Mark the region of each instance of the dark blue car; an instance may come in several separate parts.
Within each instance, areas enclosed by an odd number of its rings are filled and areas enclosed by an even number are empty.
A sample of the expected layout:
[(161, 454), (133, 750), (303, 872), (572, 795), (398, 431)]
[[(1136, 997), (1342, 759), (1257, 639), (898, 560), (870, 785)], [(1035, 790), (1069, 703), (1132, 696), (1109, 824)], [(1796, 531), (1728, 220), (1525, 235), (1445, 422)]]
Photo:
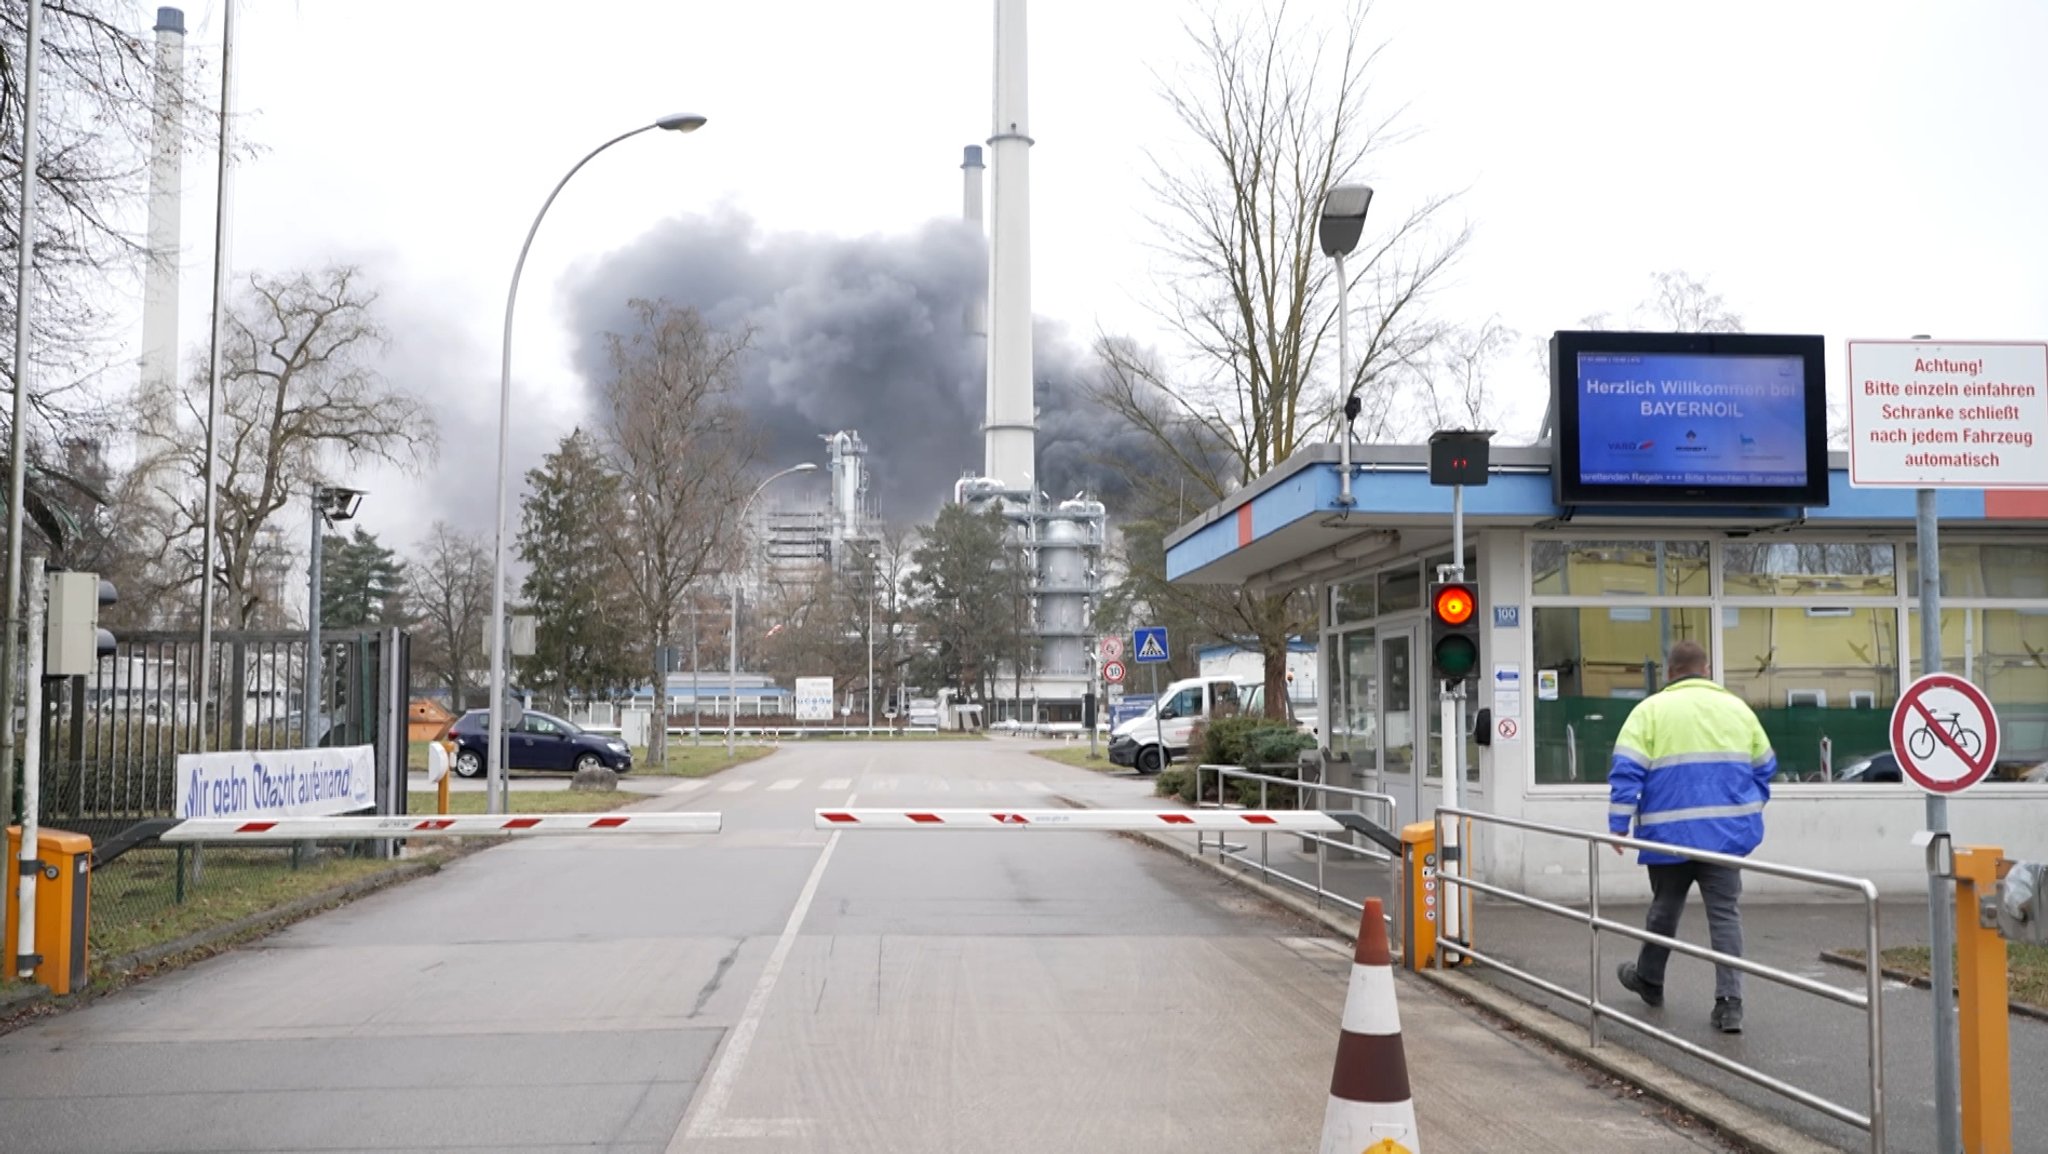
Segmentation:
[[(570, 771), (601, 766), (623, 773), (633, 768), (629, 746), (617, 737), (587, 732), (560, 718), (527, 709), (521, 722), (506, 733), (509, 767), (514, 770), (547, 770)], [(449, 731), (457, 746), (454, 770), (460, 777), (473, 778), (484, 774), (487, 767), (489, 710), (473, 710), (464, 714)]]

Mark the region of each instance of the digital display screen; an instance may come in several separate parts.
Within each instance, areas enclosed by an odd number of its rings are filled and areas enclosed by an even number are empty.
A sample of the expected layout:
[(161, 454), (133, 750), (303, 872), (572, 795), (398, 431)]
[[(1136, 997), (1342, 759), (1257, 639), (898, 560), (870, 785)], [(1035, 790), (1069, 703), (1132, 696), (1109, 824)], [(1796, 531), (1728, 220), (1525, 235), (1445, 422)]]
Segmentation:
[(1823, 339), (1816, 336), (1602, 332), (1559, 332), (1551, 341), (1556, 495), (1560, 505), (1645, 505), (1736, 507), (1826, 506), (1829, 497)]
[(1804, 364), (1801, 357), (1582, 353), (1576, 358), (1579, 399), (1579, 479), (1589, 485), (1800, 487), (1807, 482)]

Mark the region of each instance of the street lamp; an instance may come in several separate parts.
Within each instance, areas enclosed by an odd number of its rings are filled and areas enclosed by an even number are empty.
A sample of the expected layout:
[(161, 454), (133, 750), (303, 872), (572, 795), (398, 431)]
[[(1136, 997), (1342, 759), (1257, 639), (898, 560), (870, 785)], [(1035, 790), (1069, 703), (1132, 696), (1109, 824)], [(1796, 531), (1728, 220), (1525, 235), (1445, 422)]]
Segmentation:
[[(728, 687), (729, 693), (726, 751), (729, 762), (735, 755), (735, 734), (737, 719), (737, 644), (739, 593), (739, 569), (736, 563), (731, 580), (731, 630), (729, 640)], [(798, 473), (817, 470), (816, 463), (806, 462), (777, 471), (760, 483), (742, 506), (737, 525), (743, 541), (746, 530), (747, 517), (752, 503), (769, 485), (780, 478)]]
[(1351, 458), (1352, 423), (1358, 414), (1360, 405), (1352, 377), (1348, 345), (1348, 282), (1344, 260), (1355, 248), (1360, 238), (1373, 194), (1371, 187), (1361, 185), (1340, 185), (1329, 190), (1324, 199), (1318, 231), (1323, 253), (1335, 259), (1339, 296), (1339, 327), (1338, 336), (1341, 386), (1346, 395), (1340, 453), (1341, 474), (1339, 504), (1348, 507), (1353, 504)]
[(506, 577), (508, 545), (509, 467), (509, 429), (511, 410), (511, 358), (513, 318), (520, 277), (533, 240), (547, 212), (570, 179), (600, 153), (629, 138), (654, 129), (688, 133), (703, 127), (707, 118), (692, 114), (672, 114), (613, 137), (596, 147), (571, 167), (549, 194), (534, 219), (522, 245), (508, 291), (503, 337), (496, 490), (496, 508), (491, 637), (497, 639), (491, 648), (490, 691), (487, 764), (487, 809), (492, 813), (506, 812), (504, 763), (505, 735), (503, 706), (506, 689)]
[(309, 570), (308, 644), (303, 691), (304, 704), (300, 734), (304, 747), (311, 748), (315, 745), (315, 726), (320, 704), (324, 667), (321, 645), (324, 529), (330, 524), (354, 519), (364, 492), (344, 487), (316, 485), (312, 491), (312, 535)]

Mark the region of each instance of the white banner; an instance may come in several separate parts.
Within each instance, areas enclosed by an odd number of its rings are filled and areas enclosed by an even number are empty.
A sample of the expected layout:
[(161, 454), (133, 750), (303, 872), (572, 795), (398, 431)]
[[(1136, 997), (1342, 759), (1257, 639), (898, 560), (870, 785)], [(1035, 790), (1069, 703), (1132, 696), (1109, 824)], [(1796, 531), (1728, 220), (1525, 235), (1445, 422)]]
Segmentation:
[(185, 818), (268, 816), (328, 816), (374, 808), (375, 749), (371, 745), (303, 750), (242, 751), (178, 755), (175, 791), (176, 817)]
[(796, 719), (800, 721), (831, 721), (835, 715), (833, 695), (833, 679), (829, 677), (797, 677), (794, 684)]

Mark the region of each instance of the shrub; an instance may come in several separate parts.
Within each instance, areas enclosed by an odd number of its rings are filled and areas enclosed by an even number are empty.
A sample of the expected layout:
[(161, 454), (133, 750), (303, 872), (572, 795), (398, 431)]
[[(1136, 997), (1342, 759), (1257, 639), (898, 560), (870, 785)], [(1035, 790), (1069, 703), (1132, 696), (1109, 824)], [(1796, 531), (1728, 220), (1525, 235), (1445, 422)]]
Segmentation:
[(1270, 765), (1294, 765), (1300, 751), (1315, 748), (1315, 739), (1284, 721), (1259, 717), (1229, 717), (1216, 719), (1207, 726), (1200, 742), (1191, 742), (1191, 748), (1199, 751), (1199, 759), (1202, 763), (1253, 768)]
[(1169, 767), (1161, 771), (1155, 779), (1155, 796), (1166, 797), (1177, 797), (1184, 802), (1192, 804), (1192, 795), (1194, 774), (1192, 768)]

